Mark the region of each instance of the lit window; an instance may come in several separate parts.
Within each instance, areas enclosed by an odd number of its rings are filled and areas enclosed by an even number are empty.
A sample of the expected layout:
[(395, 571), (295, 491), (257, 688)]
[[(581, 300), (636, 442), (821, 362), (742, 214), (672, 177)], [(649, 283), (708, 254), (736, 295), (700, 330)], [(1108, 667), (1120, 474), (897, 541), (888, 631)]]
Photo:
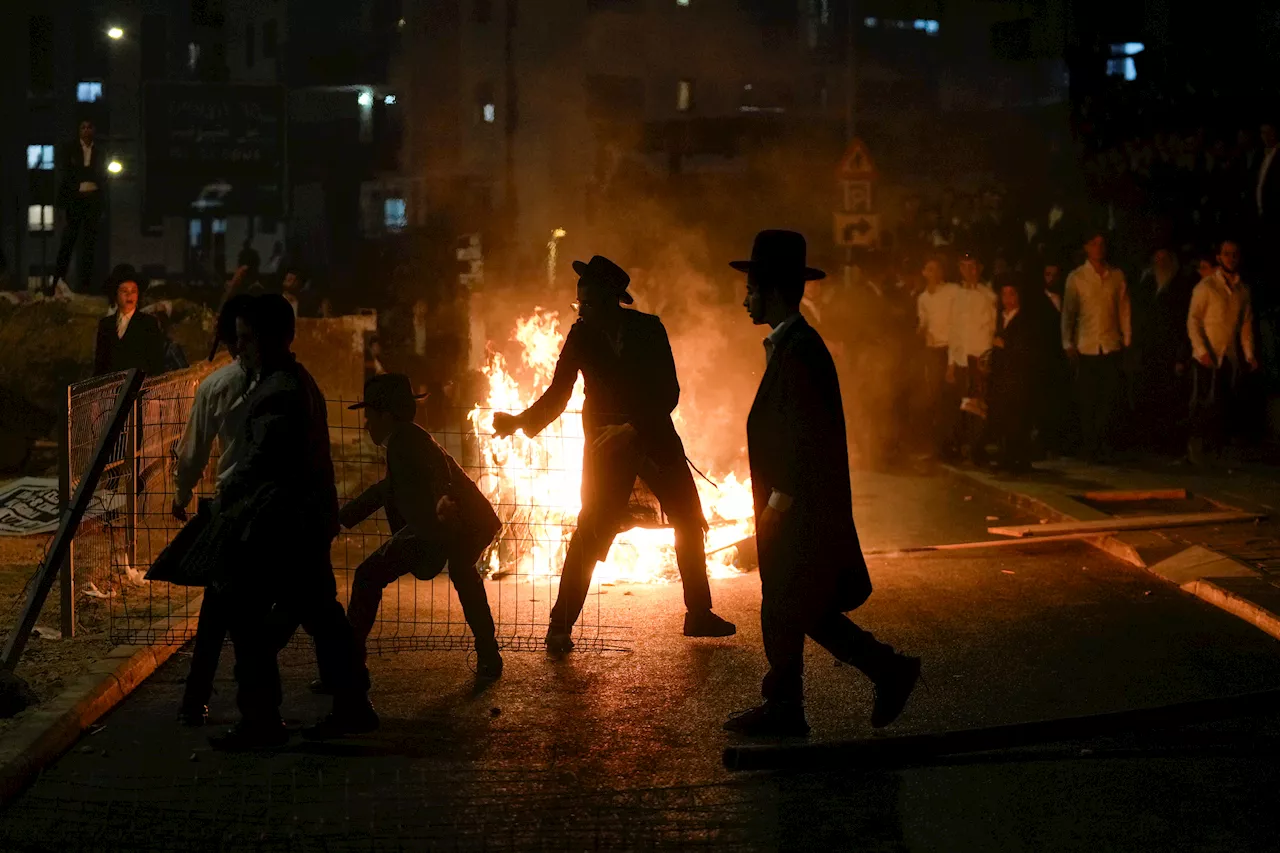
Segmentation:
[(878, 23), (878, 19), (875, 17), (865, 17), (864, 20), (864, 26), (868, 28), (873, 28), (877, 27)]
[(77, 101), (83, 103), (90, 103), (95, 102), (101, 99), (103, 94), (103, 83), (95, 81), (78, 82), (77, 89)]
[(915, 19), (912, 24), (913, 29), (923, 32), (929, 35), (936, 35), (940, 28), (939, 21), (931, 19)]
[(187, 64), (189, 72), (195, 72), (200, 58), (200, 45), (194, 42), (188, 44), (188, 51)]
[(482, 108), (482, 115), (484, 123), (494, 123), (496, 120), (496, 106), (492, 103), (485, 103)]
[(384, 227), (390, 231), (399, 231), (407, 227), (407, 205), (404, 198), (386, 198), (384, 202)]
[(676, 0), (676, 5), (680, 7), (690, 7), (690, 0)]
[(1137, 42), (1132, 42), (1112, 46), (1112, 54), (1121, 53), (1126, 56), (1133, 56), (1143, 52), (1145, 49), (1145, 44)]
[(692, 85), (689, 80), (679, 80), (677, 88), (676, 109), (680, 112), (685, 112), (689, 111), (691, 107)]
[(188, 240), (190, 248), (199, 248), (203, 234), (203, 222), (199, 219), (190, 219), (188, 225)]
[(214, 218), (212, 221), (211, 233), (216, 234), (225, 234), (227, 229), (227, 220), (223, 218)]
[(384, 98), (384, 104), (389, 106), (397, 104), (397, 99), (395, 95), (386, 95)]
[(54, 209), (52, 205), (28, 205), (28, 228), (31, 233), (49, 232), (54, 230)]
[(1137, 74), (1136, 64), (1131, 56), (1115, 59), (1110, 59), (1107, 61), (1106, 72), (1107, 76), (1113, 76), (1122, 77), (1127, 81), (1131, 81), (1136, 80)]
[(28, 168), (32, 170), (52, 170), (54, 166), (54, 145), (27, 145), (27, 156)]

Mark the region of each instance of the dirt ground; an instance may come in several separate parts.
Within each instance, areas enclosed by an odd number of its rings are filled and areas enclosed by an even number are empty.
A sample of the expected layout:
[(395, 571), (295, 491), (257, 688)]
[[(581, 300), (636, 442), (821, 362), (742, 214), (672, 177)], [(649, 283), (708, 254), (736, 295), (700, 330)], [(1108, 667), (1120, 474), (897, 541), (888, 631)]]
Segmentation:
[[(37, 628), (54, 632), (49, 636), (32, 635), (15, 672), (28, 682), (40, 701), (45, 701), (59, 693), (91, 663), (105, 656), (112, 646), (106, 634), (107, 610), (103, 603), (83, 597), (77, 602), (77, 632), (74, 639), (61, 639), (61, 610), (56, 583), (37, 621)], [(18, 620), (25, 602), (27, 583), (32, 580), (51, 539), (51, 535), (20, 537), (0, 536), (0, 630), (6, 637)], [(0, 738), (15, 721), (21, 716), (10, 719), (0, 719)]]

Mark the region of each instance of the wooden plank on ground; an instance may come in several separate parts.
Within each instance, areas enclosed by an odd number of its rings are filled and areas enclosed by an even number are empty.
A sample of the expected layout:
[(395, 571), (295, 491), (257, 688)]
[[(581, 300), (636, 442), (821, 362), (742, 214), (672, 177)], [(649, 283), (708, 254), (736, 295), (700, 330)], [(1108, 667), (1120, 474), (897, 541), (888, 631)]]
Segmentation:
[(1075, 521), (1030, 525), (996, 527), (988, 528), (988, 533), (1019, 538), (1049, 536), (1075, 533), (1110, 532), (1191, 526), (1250, 521), (1267, 517), (1261, 513), (1233, 512), (1204, 512), (1109, 518), (1089, 521)]
[(1148, 500), (1184, 500), (1188, 497), (1185, 488), (1177, 488), (1175, 489), (1124, 490), (1109, 490), (1091, 491), (1083, 494), (1086, 499), (1098, 502), (1128, 502)]

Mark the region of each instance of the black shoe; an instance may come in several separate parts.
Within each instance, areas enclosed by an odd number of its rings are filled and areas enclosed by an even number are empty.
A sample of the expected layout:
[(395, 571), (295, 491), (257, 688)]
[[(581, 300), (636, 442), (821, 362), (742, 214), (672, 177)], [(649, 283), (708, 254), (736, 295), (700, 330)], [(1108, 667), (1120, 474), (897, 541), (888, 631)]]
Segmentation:
[(552, 654), (559, 655), (567, 654), (575, 647), (569, 632), (561, 632), (549, 629), (545, 639), (547, 651)]
[(242, 752), (275, 749), (283, 746), (289, 742), (290, 735), (282, 721), (266, 724), (247, 724), (242, 720), (223, 734), (209, 737), (209, 743), (216, 750), (228, 752)]
[(184, 705), (179, 708), (178, 716), (178, 720), (181, 725), (189, 727), (199, 727), (205, 725), (208, 721), (208, 707), (205, 705)]
[(805, 718), (802, 704), (797, 703), (767, 702), (757, 707), (734, 715), (722, 725), (725, 731), (752, 737), (806, 737), (811, 729)]
[(478, 653), (476, 676), (481, 679), (496, 679), (500, 677), (503, 671), (504, 664), (502, 658), (496, 649), (490, 652)]
[(710, 609), (698, 613), (690, 612), (686, 613), (684, 624), (683, 634), (688, 637), (727, 637), (736, 634), (736, 625), (716, 615)]
[(898, 655), (888, 675), (875, 682), (875, 696), (871, 719), (872, 727), (881, 728), (893, 723), (902, 712), (919, 679), (921, 670), (921, 660), (917, 657)]
[(303, 728), (302, 735), (305, 740), (320, 741), (373, 732), (380, 727), (380, 720), (372, 705), (366, 700), (364, 704), (346, 708), (340, 711), (336, 709), (311, 726)]
[(309, 683), (309, 691), (318, 695), (334, 695), (334, 691), (321, 679), (315, 679)]

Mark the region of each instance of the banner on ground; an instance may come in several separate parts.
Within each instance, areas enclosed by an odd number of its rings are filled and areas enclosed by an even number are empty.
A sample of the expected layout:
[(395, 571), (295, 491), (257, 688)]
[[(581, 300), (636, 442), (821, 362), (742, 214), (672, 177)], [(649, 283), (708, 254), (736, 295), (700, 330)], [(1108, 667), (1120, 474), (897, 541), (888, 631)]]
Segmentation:
[[(19, 536), (52, 533), (58, 528), (60, 517), (58, 481), (54, 479), (28, 477), (15, 480), (0, 486), (0, 535)], [(90, 518), (99, 516), (122, 503), (122, 496), (103, 491), (101, 499), (95, 499), (90, 506), (85, 517)]]

